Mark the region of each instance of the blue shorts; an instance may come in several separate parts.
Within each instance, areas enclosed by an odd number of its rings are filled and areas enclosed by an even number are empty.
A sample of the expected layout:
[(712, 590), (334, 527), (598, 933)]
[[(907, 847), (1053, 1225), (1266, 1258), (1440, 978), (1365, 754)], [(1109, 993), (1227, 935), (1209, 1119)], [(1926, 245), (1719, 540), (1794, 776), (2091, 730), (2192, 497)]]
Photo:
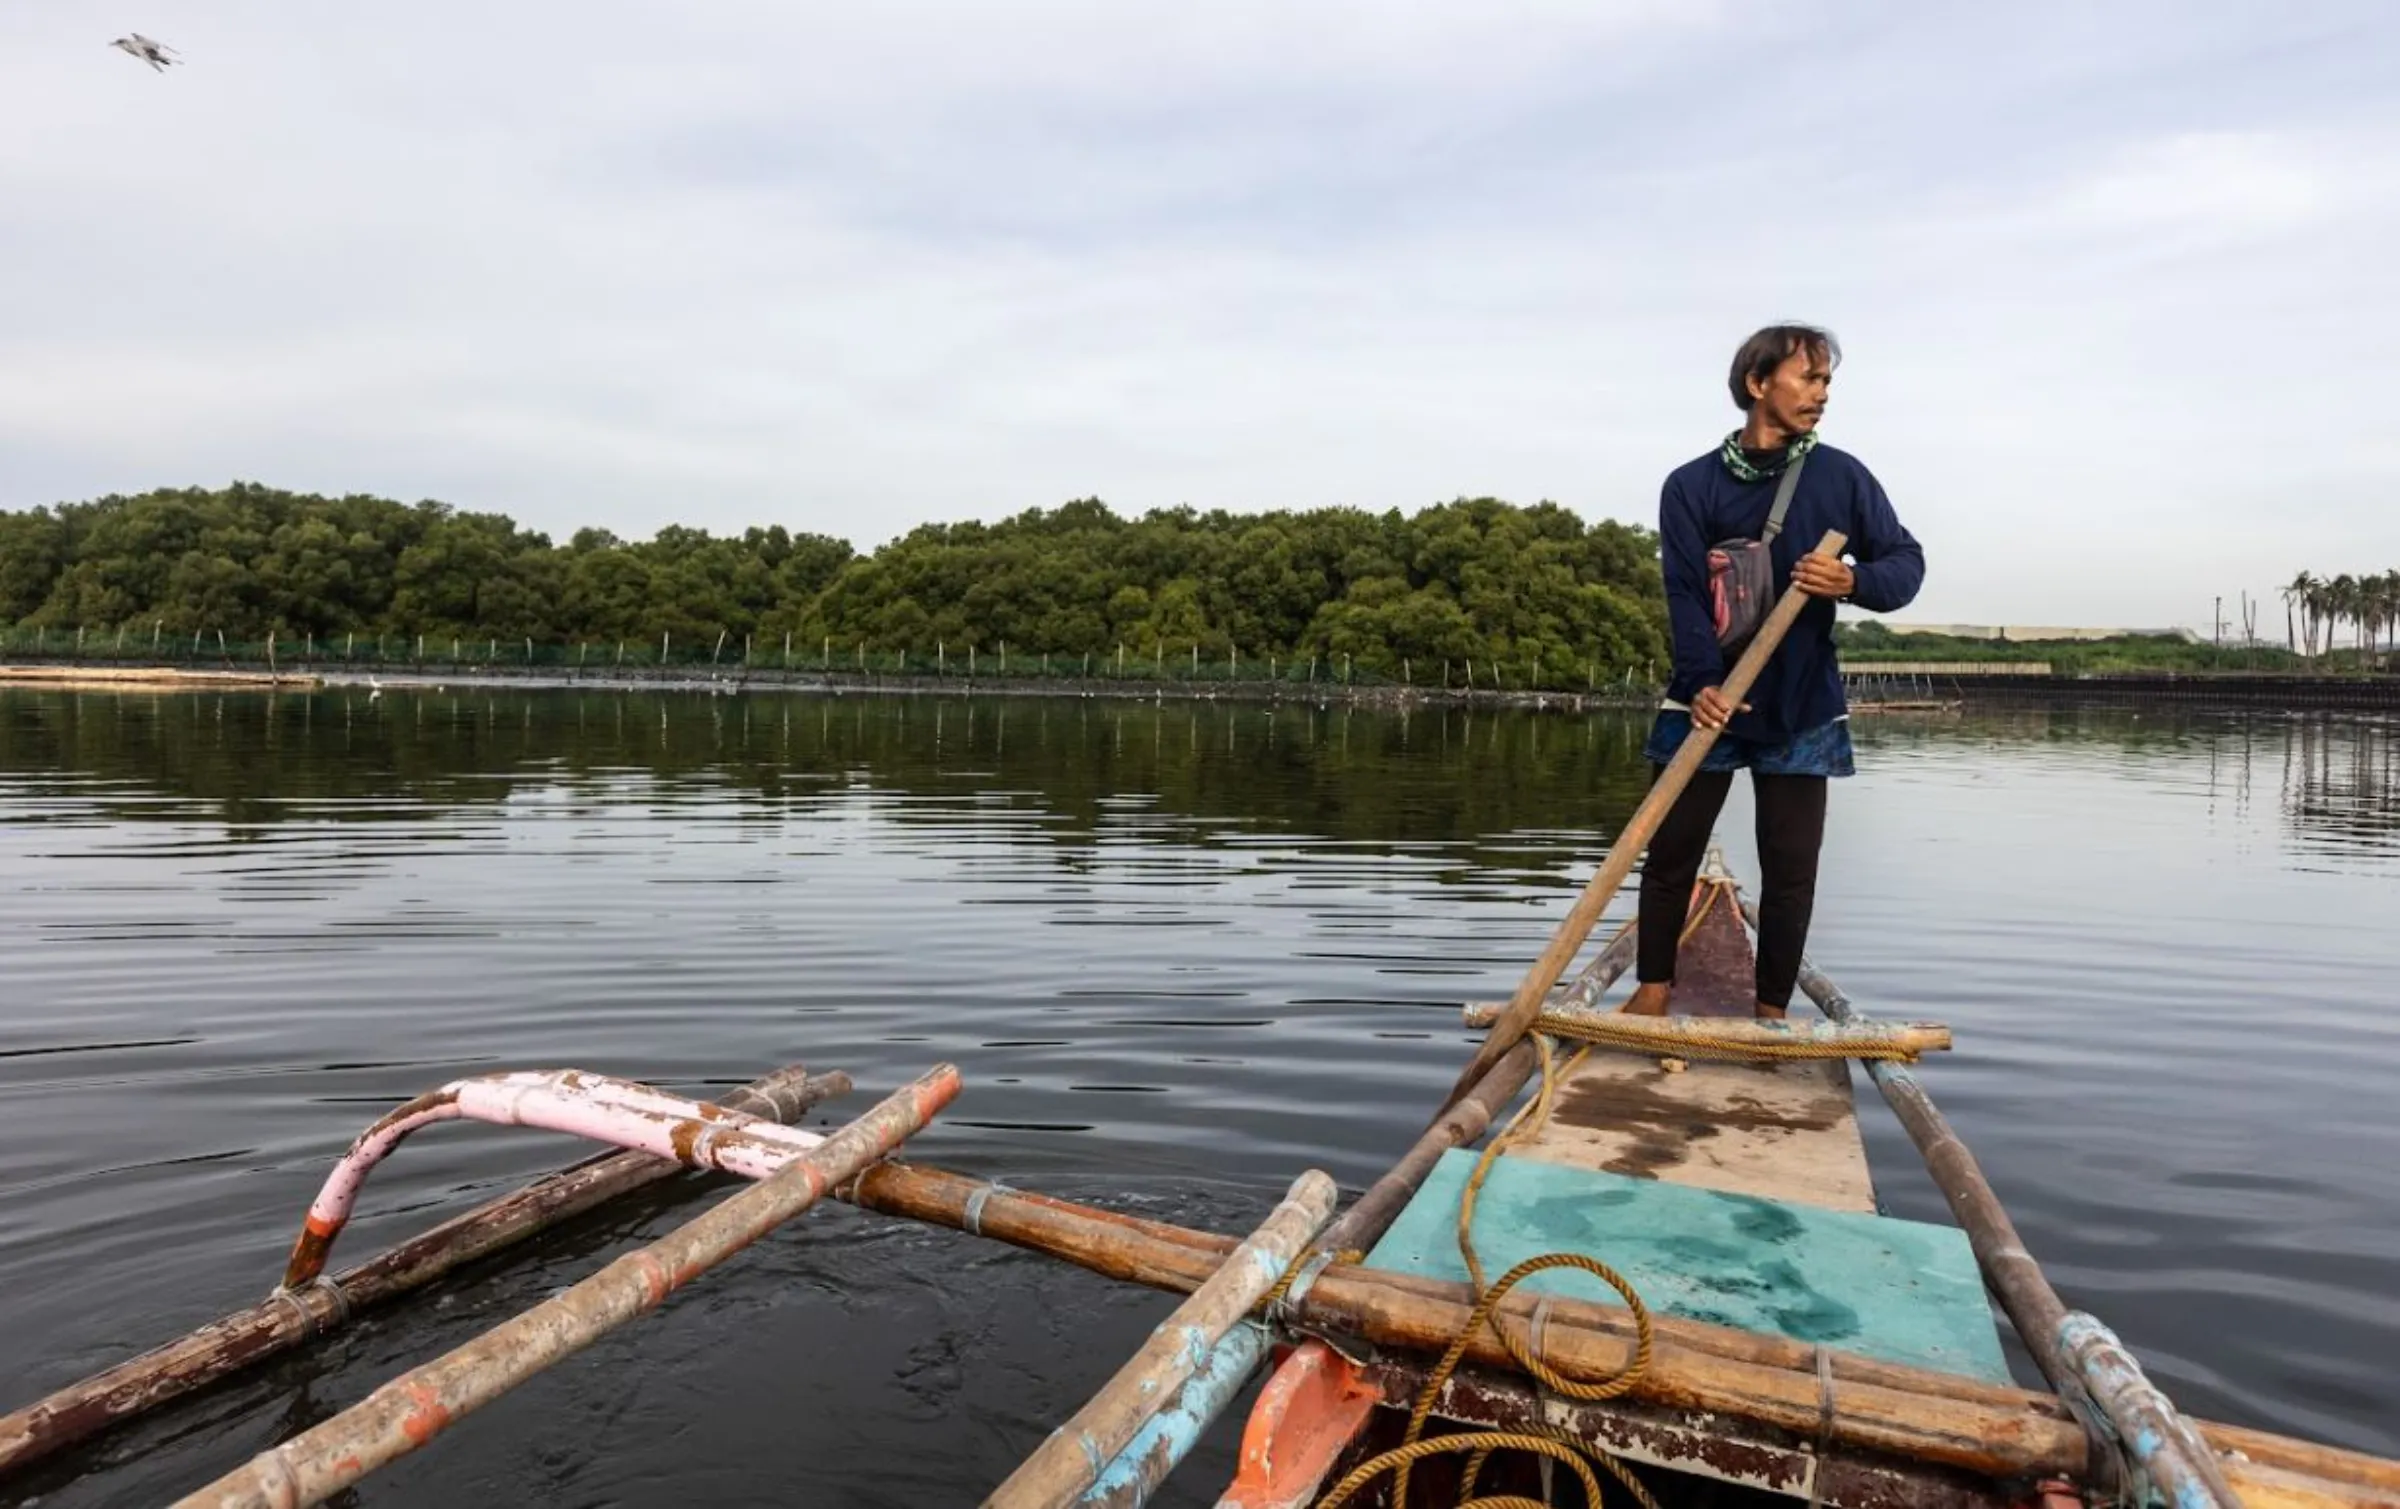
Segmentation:
[[(1853, 748), (1846, 718), (1805, 730), (1780, 744), (1769, 744), (1721, 733), (1702, 761), (1699, 770), (1712, 773), (1726, 773), (1746, 768), (1758, 774), (1844, 778), (1854, 774)], [(1689, 712), (1663, 708), (1657, 715), (1643, 754), (1653, 764), (1664, 765), (1671, 761), (1693, 727)]]

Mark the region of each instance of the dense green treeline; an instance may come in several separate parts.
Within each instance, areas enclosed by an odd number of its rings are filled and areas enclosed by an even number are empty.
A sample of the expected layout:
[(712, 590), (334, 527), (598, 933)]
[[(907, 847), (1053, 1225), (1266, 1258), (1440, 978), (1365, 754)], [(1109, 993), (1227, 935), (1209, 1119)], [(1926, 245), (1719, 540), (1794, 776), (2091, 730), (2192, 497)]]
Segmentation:
[(1351, 656), (1362, 670), (1397, 673), (1405, 662), (1491, 661), (1556, 684), (1642, 671), (1664, 658), (1664, 616), (1652, 533), (1613, 521), (1590, 525), (1560, 506), (1465, 499), (1407, 515), (1340, 508), (1247, 515), (1175, 509), (1124, 519), (1093, 499), (993, 522), (925, 526), (866, 555), (839, 540), (772, 527), (729, 537), (673, 526), (640, 543), (586, 528), (562, 546), (504, 516), (359, 496), (327, 498), (240, 484), (221, 490), (169, 490), (0, 515), (0, 624), (65, 631), (221, 632), (232, 640), (381, 634), (549, 643), (784, 640), (839, 654), (1009, 649), (1018, 654), (1240, 657)]

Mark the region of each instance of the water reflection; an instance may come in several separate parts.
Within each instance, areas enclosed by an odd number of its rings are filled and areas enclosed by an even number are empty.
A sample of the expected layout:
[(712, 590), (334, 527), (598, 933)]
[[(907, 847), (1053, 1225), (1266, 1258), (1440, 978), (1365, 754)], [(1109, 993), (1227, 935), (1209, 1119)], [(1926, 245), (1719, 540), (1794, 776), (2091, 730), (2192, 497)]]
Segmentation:
[[(58, 809), (15, 814), (22, 821), (217, 819), (237, 842), (291, 821), (371, 822), (439, 807), (470, 811), (550, 792), (576, 803), (603, 802), (627, 777), (787, 809), (868, 792), (951, 799), (971, 785), (982, 799), (1036, 808), (1059, 840), (1087, 841), (1104, 830), (1127, 788), (1141, 790), (1151, 811), (1190, 820), (1196, 843), (1261, 831), (1371, 844), (1466, 842), (1482, 858), (1499, 835), (1567, 830), (1603, 833), (1638, 800), (1649, 773), (1638, 757), (1647, 714), (1613, 711), (1582, 716), (1437, 708), (1387, 712), (1335, 706), (1051, 699), (538, 692), (462, 688), (442, 691), (161, 694), (0, 691), (0, 779), (27, 796), (74, 794)], [(2143, 713), (2119, 709), (2018, 709), (1959, 716), (1862, 718), (1862, 746), (1973, 751), (2000, 743), (2086, 753), (2100, 767), (2205, 769), (2209, 796), (2246, 812), (2261, 765), (2279, 772), (2281, 813), (2301, 852), (2390, 851), (2400, 831), (2400, 730), (2378, 716)]]

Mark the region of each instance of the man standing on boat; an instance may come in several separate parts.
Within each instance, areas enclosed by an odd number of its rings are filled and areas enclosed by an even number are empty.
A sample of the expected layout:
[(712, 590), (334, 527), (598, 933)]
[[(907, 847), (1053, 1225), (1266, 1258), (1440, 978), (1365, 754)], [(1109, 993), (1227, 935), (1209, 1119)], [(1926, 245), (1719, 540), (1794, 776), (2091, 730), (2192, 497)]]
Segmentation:
[[(1924, 556), (1869, 470), (1853, 456), (1819, 442), (1817, 430), (1841, 350), (1829, 332), (1802, 325), (1775, 325), (1750, 336), (1734, 357), (1728, 387), (1746, 420), (1716, 451), (1675, 469), (1663, 485), (1659, 525), (1674, 673), (1644, 753), (1656, 766), (1665, 766), (1695, 725), (1723, 731), (1650, 842), (1640, 888), (1638, 986), (1625, 1011), (1662, 1015), (1668, 1008), (1680, 936), (1699, 866), (1736, 770), (1751, 771), (1761, 872), (1756, 987), (1758, 1017), (1782, 1018), (1795, 986), (1813, 906), (1830, 779), (1854, 773), (1846, 704), (1833, 638), (1837, 602), (1885, 613), (1907, 606), (1923, 582)], [(1738, 707), (1719, 688), (1739, 650), (1744, 602), (1756, 611), (1792, 584), (1812, 597)], [(1829, 528), (1849, 537), (1847, 562), (1806, 554)], [(1771, 565), (1772, 592), (1744, 592), (1739, 567), (1754, 560), (1760, 588)]]

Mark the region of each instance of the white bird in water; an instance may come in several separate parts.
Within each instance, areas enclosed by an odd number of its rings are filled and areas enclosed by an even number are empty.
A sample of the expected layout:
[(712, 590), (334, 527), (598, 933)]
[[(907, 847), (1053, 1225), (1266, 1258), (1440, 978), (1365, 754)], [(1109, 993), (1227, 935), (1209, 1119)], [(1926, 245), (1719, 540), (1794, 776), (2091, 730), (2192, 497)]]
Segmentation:
[(110, 45), (150, 64), (155, 71), (161, 71), (180, 60), (174, 50), (137, 32), (111, 41)]

